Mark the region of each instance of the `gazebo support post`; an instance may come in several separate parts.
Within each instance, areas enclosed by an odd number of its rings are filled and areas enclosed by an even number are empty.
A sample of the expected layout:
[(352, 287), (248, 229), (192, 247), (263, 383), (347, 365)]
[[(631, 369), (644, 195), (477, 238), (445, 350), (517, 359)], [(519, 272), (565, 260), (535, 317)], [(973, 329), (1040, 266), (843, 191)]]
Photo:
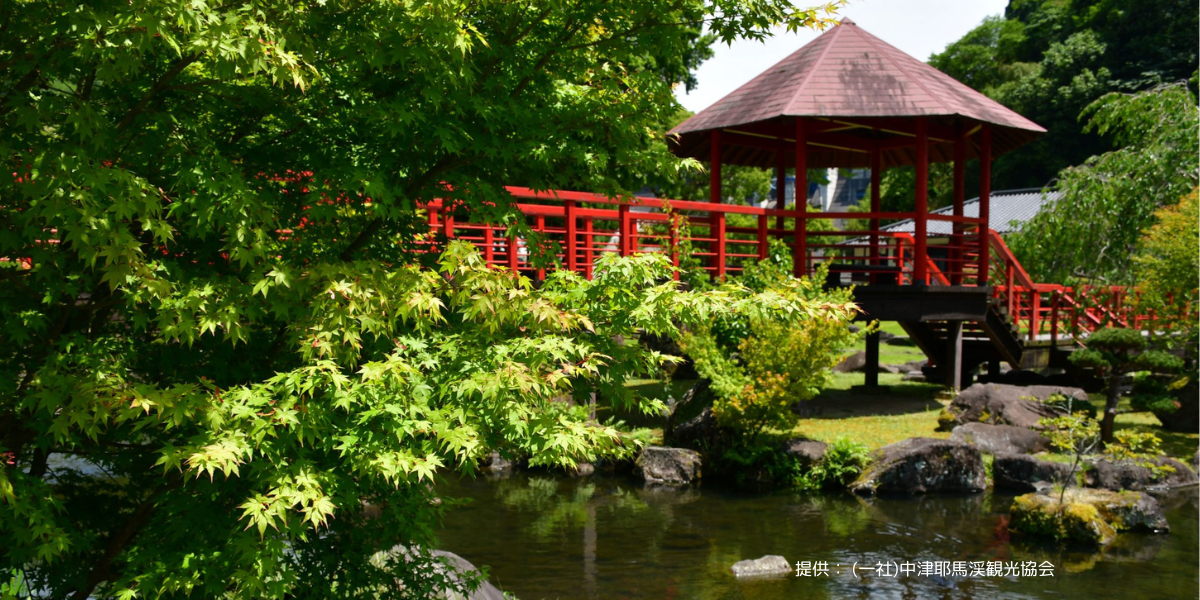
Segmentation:
[(916, 164), (914, 234), (914, 262), (913, 277), (915, 285), (926, 285), (928, 281), (927, 256), (928, 179), (928, 121), (926, 117), (918, 117), (916, 124)]
[[(786, 172), (787, 168), (785, 150), (785, 142), (780, 141), (776, 156), (776, 199), (775, 208), (782, 211), (786, 209)], [(784, 227), (784, 216), (776, 216), (775, 228), (782, 230)]]
[(722, 203), (721, 176), (721, 131), (718, 129), (711, 132), (710, 136), (711, 140), (710, 171), (710, 197), (709, 201), (712, 203)]
[[(880, 189), (882, 170), (882, 155), (877, 143), (873, 147), (871, 156), (870, 177), (870, 213), (880, 213), (881, 197)], [(871, 266), (870, 277), (870, 283), (876, 283), (876, 269), (884, 264), (880, 255), (879, 238), (880, 221), (876, 216), (868, 220), (870, 233), (869, 240), (871, 259), (867, 262)]]
[[(716, 204), (722, 203), (721, 176), (721, 129), (714, 129), (711, 133), (710, 143), (711, 147), (710, 164), (710, 202)], [(710, 259), (710, 266), (714, 277), (719, 277), (724, 271), (724, 265), (720, 263), (723, 258), (724, 241), (723, 236), (723, 226), (718, 229), (716, 216), (710, 216), (709, 224), (710, 236), (714, 241), (710, 242), (712, 255)]]
[[(965, 179), (965, 141), (960, 133), (956, 132), (954, 140), (953, 173), (953, 215), (957, 218), (964, 217)], [(953, 234), (951, 242), (952, 251), (950, 268), (951, 272), (950, 280), (952, 285), (961, 285), (963, 281), (964, 267), (963, 259), (964, 255), (963, 238), (964, 223), (955, 220), (952, 225)]]
[(946, 352), (947, 360), (944, 366), (946, 370), (945, 385), (956, 391), (961, 389), (962, 377), (962, 353), (963, 321), (947, 321), (947, 343)]
[(794, 273), (796, 277), (802, 277), (807, 275), (808, 268), (806, 235), (807, 223), (805, 216), (807, 209), (807, 147), (804, 118), (797, 118), (795, 128), (795, 147), (796, 151), (795, 166), (795, 203), (794, 208), (797, 213), (795, 225), (795, 233), (793, 249), (794, 255)]
[(865, 339), (866, 344), (865, 353), (865, 374), (864, 385), (867, 387), (878, 387), (880, 334), (878, 328), (876, 330), (868, 334)]
[(979, 249), (978, 286), (984, 286), (988, 284), (988, 271), (990, 264), (990, 233), (989, 229), (990, 219), (990, 184), (992, 153), (991, 129), (989, 124), (983, 123), (981, 129), (980, 168), (979, 224)]

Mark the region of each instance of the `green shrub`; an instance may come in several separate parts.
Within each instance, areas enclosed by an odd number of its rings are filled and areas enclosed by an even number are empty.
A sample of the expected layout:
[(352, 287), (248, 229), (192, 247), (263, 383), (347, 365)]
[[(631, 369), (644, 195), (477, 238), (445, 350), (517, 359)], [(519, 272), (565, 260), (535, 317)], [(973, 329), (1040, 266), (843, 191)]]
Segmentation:
[(801, 489), (814, 490), (846, 486), (857, 478), (870, 462), (870, 452), (866, 445), (852, 441), (844, 437), (839, 437), (829, 444), (824, 455), (812, 468), (791, 480), (794, 486)]
[(762, 295), (801, 298), (821, 309), (764, 315), (721, 315), (710, 324), (699, 324), (679, 337), (680, 346), (694, 361), (697, 373), (711, 381), (714, 397), (713, 411), (719, 423), (743, 436), (745, 443), (750, 446), (761, 432), (769, 428), (790, 428), (797, 418), (791, 410), (792, 403), (814, 397), (827, 382), (830, 368), (838, 362), (841, 350), (857, 336), (847, 328), (856, 313), (848, 290), (825, 291), (819, 282), (824, 277), (823, 270), (811, 277), (796, 279), (783, 271), (789, 261), (784, 256), (772, 261), (763, 261), (748, 270), (746, 278), (760, 289)]
[(739, 433), (750, 443), (766, 428), (791, 428), (797, 418), (791, 407), (793, 403), (813, 398), (828, 381), (829, 369), (837, 363), (839, 349), (845, 346), (853, 336), (847, 328), (851, 313), (847, 311), (844, 318), (780, 321), (752, 321), (751, 334), (738, 345), (736, 354), (723, 349), (708, 329), (699, 326), (683, 338), (683, 347), (694, 360), (698, 373), (712, 381), (714, 396), (713, 412), (719, 423)]

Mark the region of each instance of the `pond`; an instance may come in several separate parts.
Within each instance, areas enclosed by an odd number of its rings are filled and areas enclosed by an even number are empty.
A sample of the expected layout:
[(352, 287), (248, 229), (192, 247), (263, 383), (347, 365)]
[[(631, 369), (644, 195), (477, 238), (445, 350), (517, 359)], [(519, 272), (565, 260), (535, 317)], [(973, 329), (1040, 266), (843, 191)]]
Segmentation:
[[(976, 495), (862, 499), (847, 494), (745, 493), (714, 489), (646, 489), (632, 479), (608, 476), (577, 478), (519, 473), (503, 479), (448, 479), (438, 486), (443, 497), (468, 501), (451, 510), (439, 535), (440, 547), (490, 569), (489, 580), (522, 600), (557, 599), (738, 599), (753, 600), (845, 598), (878, 599), (954, 598), (1007, 599), (1079, 598), (1136, 599), (1195, 598), (1200, 587), (1197, 489), (1189, 487), (1162, 499), (1172, 531), (1169, 535), (1125, 534), (1102, 552), (1063, 551), (1051, 546), (1024, 543), (1008, 536), (1006, 512), (1013, 496), (990, 492)], [(793, 565), (798, 561), (825, 561), (831, 569), (829, 577), (799, 577), (738, 581), (728, 571), (733, 562), (770, 554), (782, 555)], [(971, 563), (1013, 563), (1053, 563), (1054, 576), (970, 576)], [(913, 567), (950, 560), (950, 577), (876, 574), (878, 562), (911, 563)], [(963, 561), (969, 575), (953, 574), (954, 561)]]

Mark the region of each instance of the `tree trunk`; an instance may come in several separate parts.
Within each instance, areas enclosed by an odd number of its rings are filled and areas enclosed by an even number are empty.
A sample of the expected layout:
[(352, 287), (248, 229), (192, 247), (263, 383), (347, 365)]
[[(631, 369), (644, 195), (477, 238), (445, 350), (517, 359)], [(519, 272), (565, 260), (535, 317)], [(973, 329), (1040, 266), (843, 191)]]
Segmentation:
[(1112, 441), (1114, 428), (1115, 418), (1120, 395), (1120, 375), (1115, 373), (1109, 377), (1106, 403), (1104, 412), (1101, 423), (1101, 450), (1106, 445)]

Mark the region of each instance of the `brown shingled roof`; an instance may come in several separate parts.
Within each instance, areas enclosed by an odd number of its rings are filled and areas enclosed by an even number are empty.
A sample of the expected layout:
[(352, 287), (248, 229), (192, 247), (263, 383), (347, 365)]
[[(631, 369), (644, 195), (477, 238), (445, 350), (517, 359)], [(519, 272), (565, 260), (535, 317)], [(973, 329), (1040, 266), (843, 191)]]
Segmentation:
[[(767, 167), (774, 166), (779, 147), (794, 143), (795, 117), (808, 117), (809, 167), (868, 167), (870, 146), (881, 143), (885, 167), (912, 164), (916, 154), (910, 144), (917, 117), (930, 117), (930, 159), (936, 163), (952, 160), (952, 140), (956, 132), (969, 133), (985, 122), (993, 125), (993, 156), (1013, 149), (1046, 132), (1043, 128), (945, 74), (868, 33), (845, 18), (838, 25), (671, 131), (679, 136), (672, 148), (677, 155), (709, 160), (709, 131), (723, 129), (722, 162)], [(967, 157), (976, 157), (976, 143), (968, 143)]]

